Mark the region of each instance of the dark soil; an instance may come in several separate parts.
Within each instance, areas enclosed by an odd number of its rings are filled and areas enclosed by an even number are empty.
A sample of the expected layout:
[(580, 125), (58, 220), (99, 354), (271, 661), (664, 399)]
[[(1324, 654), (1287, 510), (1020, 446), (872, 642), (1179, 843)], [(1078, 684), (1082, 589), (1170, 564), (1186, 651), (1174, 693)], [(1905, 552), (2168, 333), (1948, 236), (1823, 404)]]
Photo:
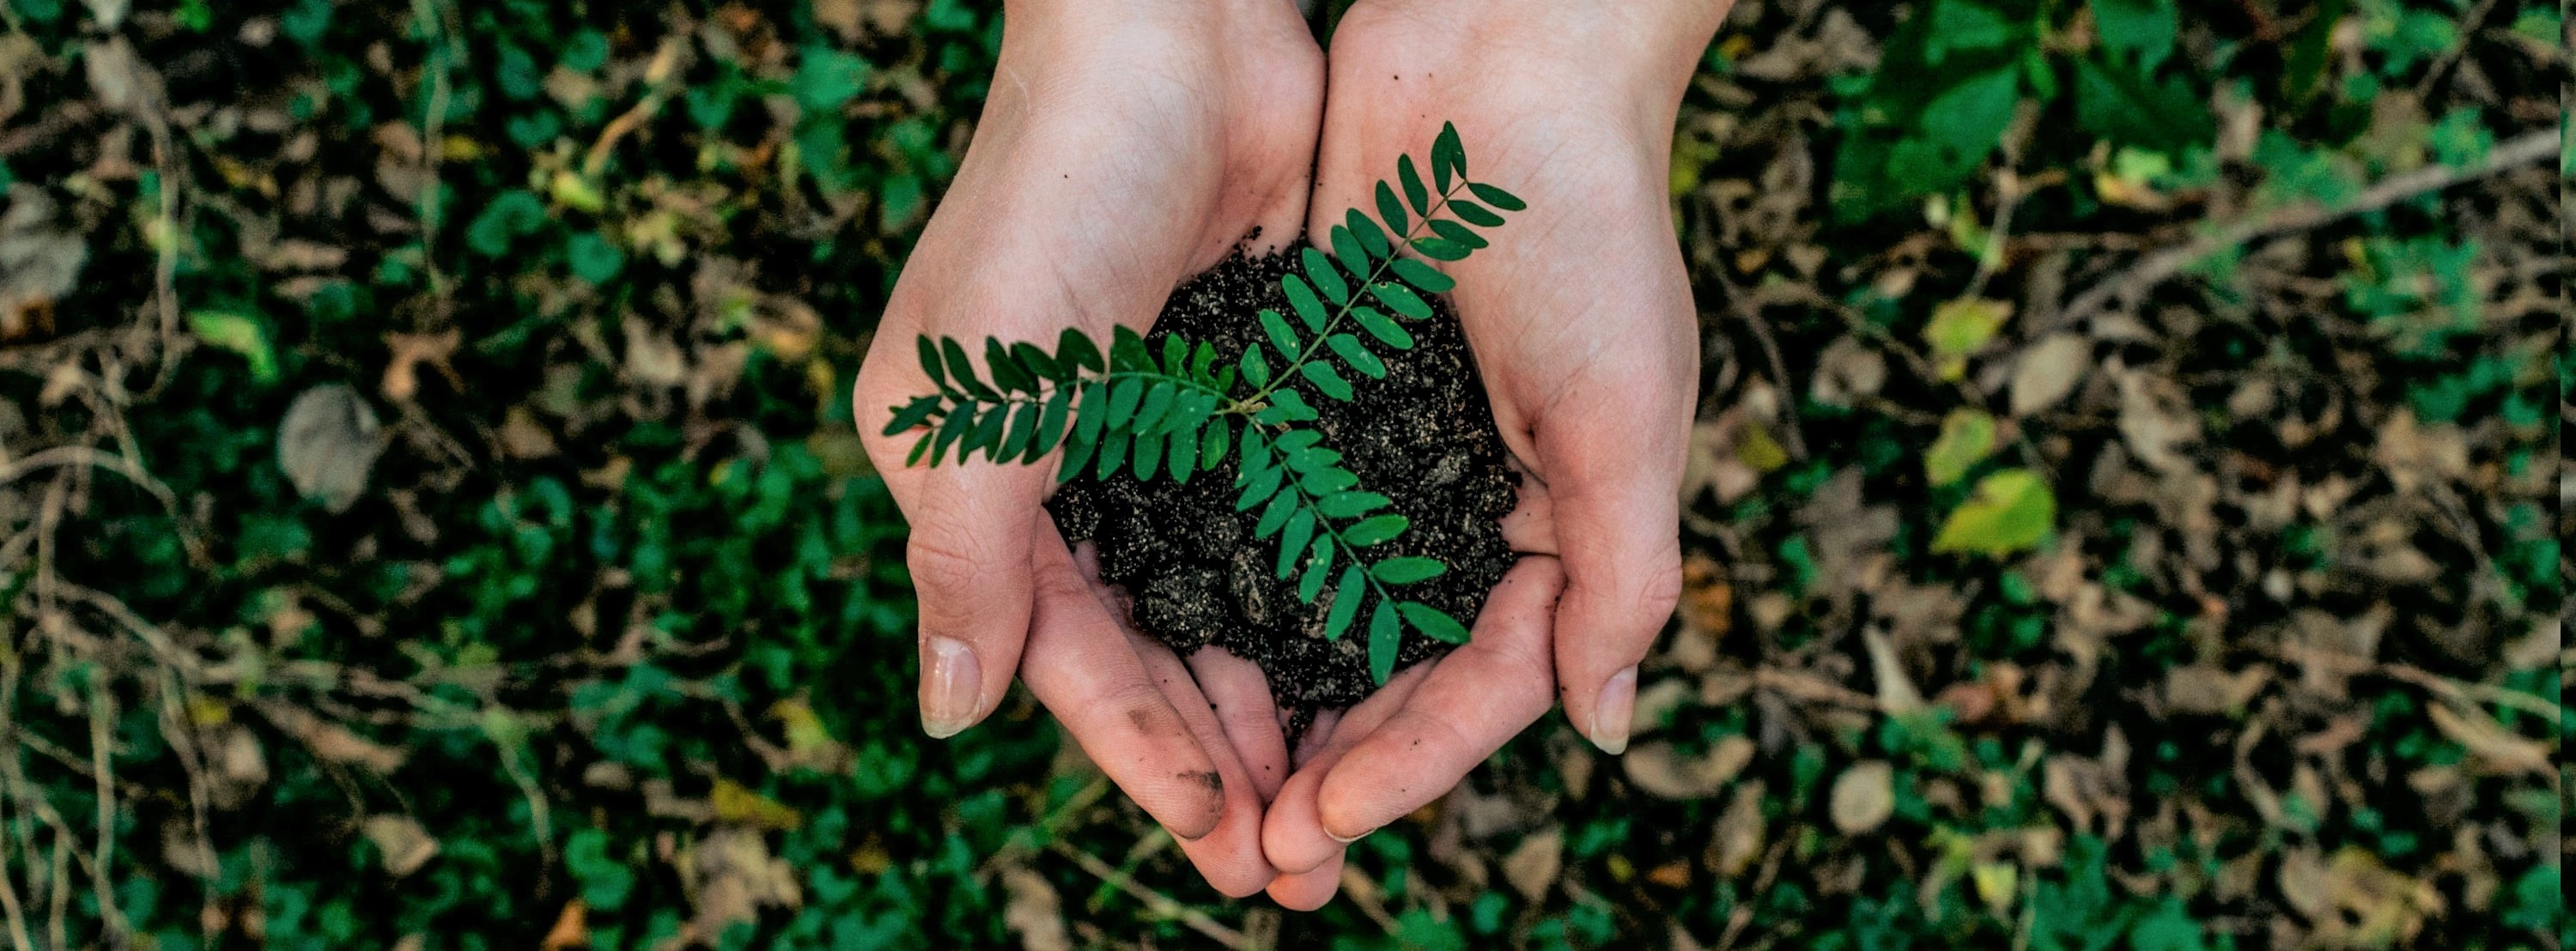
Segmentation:
[[(1259, 511), (1235, 512), (1237, 466), (1229, 461), (1180, 485), (1165, 475), (1143, 485), (1125, 477), (1099, 482), (1087, 474), (1065, 485), (1048, 506), (1068, 539), (1095, 541), (1104, 580), (1128, 592), (1137, 626), (1185, 655), (1211, 643), (1253, 660), (1267, 672), (1276, 699), (1298, 729), (1318, 710), (1347, 706), (1371, 693), (1364, 620), (1335, 642), (1323, 636), (1331, 589), (1309, 606), (1298, 601), (1293, 580), (1275, 578), (1275, 539), (1253, 538)], [(1406, 595), (1470, 625), (1513, 559), (1498, 522), (1515, 504), (1515, 480), (1468, 346), (1453, 311), (1436, 298), (1434, 317), (1406, 323), (1417, 345), (1404, 353), (1371, 343), (1390, 371), (1379, 381), (1348, 373), (1357, 395), (1350, 403), (1306, 393), (1322, 418), (1313, 424), (1367, 490), (1387, 495), (1412, 524), (1403, 537), (1369, 550), (1377, 558), (1414, 554), (1441, 559), (1451, 567), (1443, 577), (1402, 588)], [(1262, 308), (1290, 309), (1277, 281), (1295, 259), (1285, 253), (1256, 259), (1237, 254), (1173, 292), (1147, 339), (1157, 353), (1164, 335), (1212, 341), (1224, 359), (1263, 336), (1256, 316)], [(1397, 669), (1438, 655), (1449, 648), (1406, 628)]]

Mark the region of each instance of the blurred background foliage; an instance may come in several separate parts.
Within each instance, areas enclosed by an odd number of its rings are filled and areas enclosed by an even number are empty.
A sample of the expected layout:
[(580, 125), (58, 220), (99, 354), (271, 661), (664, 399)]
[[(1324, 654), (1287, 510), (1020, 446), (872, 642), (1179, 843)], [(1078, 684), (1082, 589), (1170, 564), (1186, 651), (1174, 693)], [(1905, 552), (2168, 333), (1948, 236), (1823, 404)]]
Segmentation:
[(1312, 917), (1219, 900), (1025, 699), (951, 743), (919, 736), (901, 522), (849, 428), (847, 389), (893, 275), (968, 140), (1003, 24), (994, 6), (946, 0), (770, 0), (717, 3), (0, 0), (0, 728), (0, 945), (11, 947), (542, 948), (1908, 948), (2565, 947), (2563, 540), (2570, 532), (2561, 97), (2570, 64), (2562, 9), (2520, 0), (1741, 0), (1692, 85), (1674, 151), (1672, 199), (1702, 305), (1707, 375), (1685, 501), (1688, 593), (1644, 674), (1637, 746), (1600, 758), (1552, 714), (1444, 801), (1358, 844), (1341, 899)]

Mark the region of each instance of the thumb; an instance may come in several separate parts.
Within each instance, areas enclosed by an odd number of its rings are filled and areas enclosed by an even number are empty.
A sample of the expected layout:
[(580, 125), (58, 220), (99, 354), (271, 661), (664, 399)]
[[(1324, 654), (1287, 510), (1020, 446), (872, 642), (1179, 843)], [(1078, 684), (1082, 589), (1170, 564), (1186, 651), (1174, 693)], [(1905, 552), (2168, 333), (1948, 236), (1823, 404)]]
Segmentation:
[(906, 557), (917, 597), (921, 679), (919, 691), (923, 727), (934, 739), (952, 736), (979, 721), (998, 705), (1017, 669), (1031, 618), (1033, 581), (1032, 548), (1037, 519), (1050, 517), (1041, 505), (1046, 467), (975, 465), (915, 471), (894, 494), (912, 524)]
[(1620, 406), (1631, 416), (1687, 418), (1687, 414), (1639, 413), (1639, 407), (1655, 405), (1651, 398), (1613, 401), (1550, 419), (1539, 435), (1557, 542), (1567, 581), (1555, 618), (1556, 669), (1561, 697), (1569, 720), (1601, 749), (1614, 755), (1626, 749), (1636, 685), (1636, 667), (1673, 611), (1681, 588), (1676, 486), (1681, 478), (1683, 434), (1680, 427), (1594, 425)]

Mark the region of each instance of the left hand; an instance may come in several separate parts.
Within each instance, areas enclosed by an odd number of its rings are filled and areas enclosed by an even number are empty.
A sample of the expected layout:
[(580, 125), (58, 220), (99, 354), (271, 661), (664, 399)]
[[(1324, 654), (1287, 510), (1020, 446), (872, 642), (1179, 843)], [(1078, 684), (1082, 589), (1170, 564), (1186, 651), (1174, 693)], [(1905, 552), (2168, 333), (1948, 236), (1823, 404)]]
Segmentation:
[(1375, 183), (1403, 152), (1423, 156), (1445, 120), (1458, 126), (1474, 177), (1512, 190), (1529, 204), (1469, 259), (1442, 267), (1459, 282), (1453, 297), (1505, 442), (1523, 473), (1522, 505), (1505, 521), (1506, 537), (1524, 556), (1485, 605), (1469, 645), (1407, 671), (1329, 725), (1320, 721), (1264, 821), (1263, 850), (1281, 875), (1267, 891), (1288, 908), (1317, 908), (1335, 892), (1344, 845), (1446, 794), (1465, 774), (1561, 699), (1574, 726), (1609, 754), (1626, 749), (1638, 664), (1672, 611), (1680, 589), (1677, 498), (1698, 378), (1696, 311), (1669, 209), (1669, 151), (1681, 93), (1729, 3), (1683, 0), (1591, 5), (1548, 0), (1490, 0), (1467, 9), (1419, 0), (1363, 0), (1343, 17), (1328, 54), (1328, 93), (1309, 232), (1319, 241), (1347, 208), (1370, 208)]

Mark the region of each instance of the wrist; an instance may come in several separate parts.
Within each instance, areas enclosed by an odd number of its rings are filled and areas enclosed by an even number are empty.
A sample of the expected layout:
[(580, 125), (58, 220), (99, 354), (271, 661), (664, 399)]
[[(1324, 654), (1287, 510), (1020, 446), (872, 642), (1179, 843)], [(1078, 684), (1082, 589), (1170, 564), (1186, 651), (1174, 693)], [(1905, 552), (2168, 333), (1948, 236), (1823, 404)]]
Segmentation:
[(1548, 80), (1592, 92), (1617, 94), (1629, 101), (1678, 101), (1707, 46), (1732, 5), (1732, 0), (1360, 0), (1350, 11), (1370, 20), (1394, 20), (1412, 23), (1420, 36), (1443, 38), (1454, 56), (1509, 59), (1517, 70), (1544, 75)]

